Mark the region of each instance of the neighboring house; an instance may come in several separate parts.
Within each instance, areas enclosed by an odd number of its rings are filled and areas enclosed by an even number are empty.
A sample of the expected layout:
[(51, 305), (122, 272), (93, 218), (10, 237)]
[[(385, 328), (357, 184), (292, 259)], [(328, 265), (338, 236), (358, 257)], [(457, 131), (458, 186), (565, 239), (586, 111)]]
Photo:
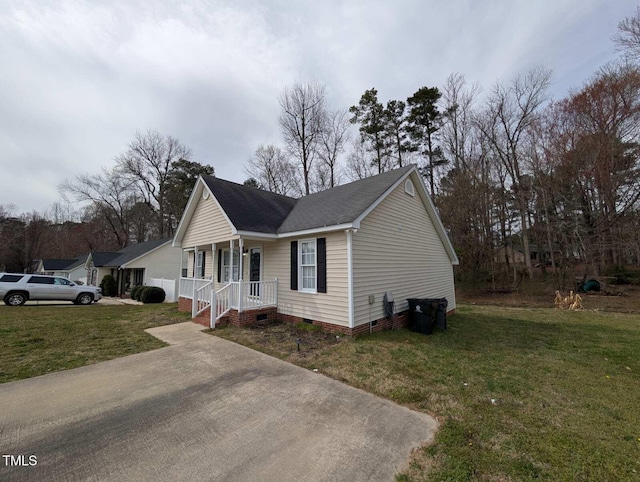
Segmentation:
[(394, 325), (406, 323), (407, 297), (447, 298), (450, 313), (456, 307), (453, 268), (459, 262), (416, 167), (412, 165), (296, 199), (207, 176), (198, 179), (175, 235), (173, 245), (184, 249), (179, 305), (181, 310), (191, 310), (194, 317), (209, 314), (212, 327), (218, 319), (240, 325), (273, 318), (296, 322), (313, 322), (331, 330), (353, 334), (390, 327), (392, 320), (385, 316), (383, 298), (386, 292), (392, 292), (395, 300)]
[(151, 278), (177, 279), (180, 275), (181, 255), (181, 250), (172, 247), (170, 238), (140, 243), (128, 246), (116, 252), (91, 252), (86, 261), (86, 266), (89, 284), (96, 286), (100, 284), (105, 275), (111, 274), (117, 281), (119, 295), (126, 295), (135, 285), (146, 285)]
[(64, 277), (76, 282), (80, 282), (86, 285), (87, 279), (87, 275), (85, 267), (85, 263), (88, 255), (85, 254), (73, 259), (43, 259), (39, 260), (35, 272), (48, 275)]

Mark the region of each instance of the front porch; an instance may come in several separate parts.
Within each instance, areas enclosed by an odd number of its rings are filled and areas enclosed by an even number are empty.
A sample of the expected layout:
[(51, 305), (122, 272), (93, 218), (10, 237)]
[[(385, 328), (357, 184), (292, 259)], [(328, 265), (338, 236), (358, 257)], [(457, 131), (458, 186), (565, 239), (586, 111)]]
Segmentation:
[(181, 277), (179, 285), (179, 310), (184, 311), (191, 311), (192, 318), (202, 320), (208, 318), (208, 326), (213, 329), (219, 321), (227, 318), (233, 324), (238, 326), (248, 324), (255, 321), (276, 319), (277, 306), (278, 280), (260, 281), (231, 281), (224, 283), (216, 283), (211, 279)]

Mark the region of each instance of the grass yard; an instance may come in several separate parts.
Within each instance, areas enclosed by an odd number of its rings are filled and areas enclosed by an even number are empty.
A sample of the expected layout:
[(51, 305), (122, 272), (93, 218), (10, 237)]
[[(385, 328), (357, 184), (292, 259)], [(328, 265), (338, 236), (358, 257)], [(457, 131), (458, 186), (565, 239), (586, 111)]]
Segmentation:
[(165, 346), (163, 342), (145, 333), (143, 329), (189, 320), (188, 314), (178, 313), (175, 304), (139, 305), (106, 305), (76, 306), (70, 305), (47, 305), (14, 307), (0, 306), (0, 383), (32, 377), (60, 370), (74, 368)]
[[(433, 445), (416, 450), (404, 472), (397, 476), (398, 480), (492, 480), (616, 481), (640, 480), (640, 314), (586, 311), (572, 312), (546, 308), (525, 308), (461, 305), (456, 316), (449, 318), (449, 330), (428, 337), (403, 330), (350, 339), (283, 325), (265, 326), (251, 329), (221, 328), (211, 333), (250, 346), (418, 410), (433, 414), (441, 423)], [(298, 353), (296, 339), (302, 342)]]

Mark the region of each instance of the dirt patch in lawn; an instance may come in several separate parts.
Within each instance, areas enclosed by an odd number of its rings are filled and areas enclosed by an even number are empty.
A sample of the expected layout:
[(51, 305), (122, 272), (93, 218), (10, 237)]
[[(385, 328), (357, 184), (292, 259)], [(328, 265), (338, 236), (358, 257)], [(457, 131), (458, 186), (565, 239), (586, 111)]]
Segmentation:
[(229, 327), (216, 328), (212, 334), (234, 341), (293, 363), (306, 365), (319, 357), (323, 352), (340, 343), (348, 341), (347, 337), (322, 331), (318, 326), (304, 323), (293, 324), (276, 321), (276, 322), (256, 324), (246, 328), (240, 329)]

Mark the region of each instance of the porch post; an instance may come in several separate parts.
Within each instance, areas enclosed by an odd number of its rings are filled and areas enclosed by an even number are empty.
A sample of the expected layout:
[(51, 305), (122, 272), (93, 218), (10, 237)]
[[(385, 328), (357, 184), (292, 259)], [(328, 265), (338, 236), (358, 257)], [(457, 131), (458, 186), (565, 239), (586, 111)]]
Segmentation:
[(216, 257), (217, 257), (216, 243), (212, 243), (211, 245), (212, 251), (212, 267), (211, 265), (212, 273), (211, 280), (213, 284), (211, 285), (215, 288), (216, 277), (217, 271), (217, 261)]
[(195, 246), (194, 255), (193, 273), (193, 277), (194, 279), (198, 277), (197, 274), (198, 254), (198, 250), (197, 246)]
[(241, 236), (239, 239), (239, 283), (238, 308), (238, 312), (242, 312), (242, 305), (243, 293), (242, 295), (243, 287), (243, 252), (244, 246), (243, 239)]
[(230, 242), (230, 264), (231, 268), (230, 269), (230, 273), (229, 282), (233, 282), (234, 281), (233, 277), (234, 259), (233, 253), (234, 255), (234, 244), (235, 244), (233, 239), (231, 239)]

